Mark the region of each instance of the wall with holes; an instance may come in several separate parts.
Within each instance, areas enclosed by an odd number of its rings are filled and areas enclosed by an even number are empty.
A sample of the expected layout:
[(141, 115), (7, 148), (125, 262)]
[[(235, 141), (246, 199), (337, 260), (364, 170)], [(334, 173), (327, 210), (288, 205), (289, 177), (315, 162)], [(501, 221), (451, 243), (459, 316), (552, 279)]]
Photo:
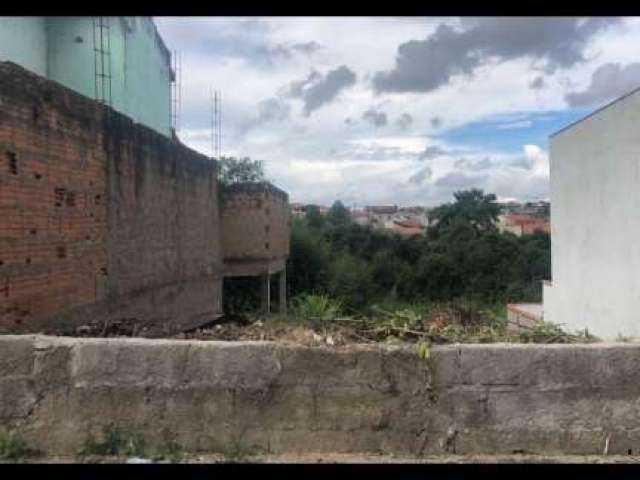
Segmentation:
[(230, 186), (225, 190), (222, 208), (222, 232), (224, 257), (228, 260), (263, 260), (287, 257), (289, 253), (289, 245), (291, 218), (287, 194), (281, 190), (268, 183), (240, 184)]
[(9, 63), (0, 63), (0, 330), (53, 331), (72, 329), (83, 322), (134, 319), (150, 332), (175, 329), (216, 318), (220, 311), (221, 247), (215, 166), (209, 159), (88, 98)]
[(105, 236), (106, 228), (104, 154), (101, 147), (99, 123), (100, 112), (88, 98), (75, 98), (75, 115), (66, 115), (63, 111), (68, 96), (61, 90), (54, 96), (52, 91), (40, 91), (45, 83), (21, 76), (3, 65), (0, 83), (0, 323), (7, 328), (28, 326), (30, 320), (44, 318), (53, 313), (104, 299), (103, 273), (107, 266)]

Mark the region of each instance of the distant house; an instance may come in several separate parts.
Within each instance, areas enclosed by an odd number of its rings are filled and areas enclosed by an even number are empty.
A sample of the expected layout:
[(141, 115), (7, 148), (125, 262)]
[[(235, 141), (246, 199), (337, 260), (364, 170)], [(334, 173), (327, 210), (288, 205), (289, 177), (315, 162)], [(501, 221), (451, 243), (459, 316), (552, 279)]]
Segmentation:
[(329, 208), (324, 206), (309, 204), (295, 203), (291, 203), (291, 213), (293, 218), (305, 218), (308, 210), (308, 207), (312, 206), (317, 208), (320, 214), (324, 216), (328, 214)]
[(548, 220), (530, 215), (520, 214), (509, 214), (505, 215), (501, 215), (498, 219), (497, 226), (500, 232), (511, 232), (517, 236), (530, 235), (538, 232), (550, 234), (550, 224)]
[(367, 206), (362, 210), (352, 210), (351, 215), (353, 220), (358, 224), (370, 226), (371, 228), (392, 231), (402, 235), (411, 236), (419, 234), (423, 234), (426, 228), (429, 224), (428, 212), (426, 208), (417, 206), (411, 207), (399, 207), (395, 205), (384, 205), (380, 206)]
[(398, 206), (394, 205), (392, 206), (366, 206), (365, 211), (369, 218), (369, 225), (375, 228), (391, 228), (393, 222), (393, 218), (399, 211)]
[(404, 219), (402, 220), (394, 220), (392, 224), (389, 228), (392, 232), (399, 234), (406, 237), (410, 237), (418, 235), (423, 235), (427, 227), (418, 221), (413, 219)]
[(399, 209), (399, 212), (404, 218), (413, 220), (419, 223), (421, 226), (426, 227), (429, 225), (429, 218), (427, 209), (423, 207), (405, 207)]
[(298, 203), (291, 203), (291, 213), (293, 218), (304, 218), (306, 215), (306, 207), (304, 204)]
[(366, 226), (369, 225), (369, 216), (365, 211), (361, 210), (353, 210), (349, 213), (351, 213), (351, 217), (354, 222), (362, 226)]
[(550, 212), (550, 202), (543, 200), (533, 202), (522, 203), (514, 202), (506, 202), (501, 204), (502, 212), (506, 215), (516, 214), (519, 215), (527, 215), (542, 218), (549, 218)]

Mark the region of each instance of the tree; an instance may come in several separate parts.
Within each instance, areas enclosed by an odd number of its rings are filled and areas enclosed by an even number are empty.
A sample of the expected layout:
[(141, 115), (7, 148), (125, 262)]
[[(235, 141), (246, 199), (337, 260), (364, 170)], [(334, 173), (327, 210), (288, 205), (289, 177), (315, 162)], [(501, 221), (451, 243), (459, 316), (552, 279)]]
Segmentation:
[(240, 159), (232, 157), (222, 157), (218, 160), (219, 172), (219, 179), (221, 184), (225, 186), (237, 183), (252, 182), (261, 182), (265, 180), (264, 165), (262, 161), (256, 160), (252, 160), (247, 157)]
[(479, 189), (470, 189), (472, 190), (460, 191), (454, 193), (455, 202), (442, 205), (433, 209), (432, 216), (436, 222), (434, 229), (439, 233), (457, 223), (462, 222), (466, 223), (472, 226), (476, 232), (486, 232), (495, 230), (495, 223), (501, 211), (501, 207), (496, 201), (496, 196), (493, 194), (484, 194), (483, 190)]
[(374, 286), (371, 276), (371, 269), (367, 261), (344, 252), (339, 252), (332, 259), (329, 268), (329, 273), (328, 292), (332, 297), (340, 300), (345, 307), (358, 310), (366, 307), (371, 302)]
[(319, 208), (315, 205), (306, 205), (306, 213), (305, 217), (308, 225), (311, 229), (319, 230), (323, 228), (325, 223), (325, 219), (320, 212)]
[(348, 226), (351, 222), (351, 216), (349, 211), (343, 204), (339, 199), (333, 203), (327, 214), (327, 222), (335, 227)]
[(319, 236), (311, 232), (308, 226), (300, 219), (294, 219), (291, 232), (290, 254), (287, 263), (287, 274), (291, 288), (292, 296), (302, 293), (314, 293), (324, 291), (326, 286), (330, 259), (330, 246)]

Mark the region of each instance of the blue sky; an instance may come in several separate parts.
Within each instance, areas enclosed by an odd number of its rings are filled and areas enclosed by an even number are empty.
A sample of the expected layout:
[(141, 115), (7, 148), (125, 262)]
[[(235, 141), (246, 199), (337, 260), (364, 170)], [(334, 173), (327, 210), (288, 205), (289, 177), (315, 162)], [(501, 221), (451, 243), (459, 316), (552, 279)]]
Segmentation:
[(548, 137), (552, 134), (587, 115), (591, 111), (582, 109), (571, 109), (562, 111), (530, 112), (520, 112), (516, 114), (500, 115), (491, 117), (455, 128), (435, 136), (446, 142), (481, 150), (500, 151), (506, 153), (520, 153), (523, 145), (536, 145), (543, 149), (548, 151)]
[(264, 160), (268, 179), (287, 190), (292, 201), (329, 205), (338, 199), (350, 205), (388, 204), (433, 206), (451, 200), (456, 189), (481, 188), (505, 200), (527, 200), (549, 198), (548, 136), (640, 84), (640, 64), (637, 60), (637, 46), (640, 42), (640, 18), (495, 17), (347, 17), (249, 17), (162, 17), (155, 20), (168, 47), (182, 55), (182, 99), (180, 139), (194, 149), (210, 155), (211, 138), (209, 92), (213, 88), (222, 92), (223, 154)]

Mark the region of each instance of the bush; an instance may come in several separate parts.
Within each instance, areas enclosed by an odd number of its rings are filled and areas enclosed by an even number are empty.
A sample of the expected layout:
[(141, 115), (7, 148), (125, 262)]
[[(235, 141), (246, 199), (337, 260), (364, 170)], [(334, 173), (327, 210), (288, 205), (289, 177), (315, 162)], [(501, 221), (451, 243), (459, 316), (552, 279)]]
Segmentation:
[(365, 307), (373, 300), (374, 286), (371, 274), (371, 268), (366, 261), (347, 253), (342, 253), (331, 262), (329, 270), (330, 274), (329, 280), (328, 291), (331, 296), (340, 300), (345, 307), (354, 310), (359, 310)]
[(22, 436), (22, 435), (14, 431), (4, 431), (0, 433), (0, 459), (5, 460), (11, 460), (13, 461), (28, 457), (40, 456), (40, 452), (38, 450), (30, 448)]
[(323, 322), (329, 321), (337, 318), (341, 310), (341, 306), (340, 302), (333, 301), (327, 295), (320, 295), (308, 294), (293, 298), (292, 303), (291, 312), (295, 318), (303, 320), (319, 320)]
[(322, 291), (327, 287), (328, 269), (330, 258), (330, 247), (317, 232), (312, 232), (308, 226), (303, 221), (296, 219), (292, 224), (290, 248), (290, 253), (287, 263), (287, 276), (291, 295), (294, 296), (301, 293), (318, 291)]
[(85, 443), (77, 455), (81, 457), (90, 456), (104, 456), (108, 455), (123, 456), (144, 456), (146, 450), (146, 446), (144, 438), (140, 433), (135, 432), (131, 429), (127, 429), (110, 424), (103, 428), (102, 440), (98, 441), (90, 434)]
[[(506, 303), (541, 301), (541, 280), (550, 278), (550, 237), (545, 234), (518, 237), (509, 233), (500, 234), (492, 225), (499, 210), (493, 195), (476, 190), (455, 193), (456, 201), (436, 210), (434, 214), (440, 221), (435, 227), (428, 229), (427, 235), (408, 238), (370, 229), (352, 222), (344, 205), (336, 202), (325, 217), (315, 208), (308, 207), (306, 219), (294, 219), (291, 233), (290, 254), (287, 264), (289, 295), (294, 297), (306, 294), (326, 295), (338, 301), (346, 313), (366, 313), (370, 306), (388, 301), (415, 304), (449, 303), (461, 298), (473, 303), (470, 308), (482, 310)], [(249, 302), (245, 302), (236, 308), (248, 308)]]

